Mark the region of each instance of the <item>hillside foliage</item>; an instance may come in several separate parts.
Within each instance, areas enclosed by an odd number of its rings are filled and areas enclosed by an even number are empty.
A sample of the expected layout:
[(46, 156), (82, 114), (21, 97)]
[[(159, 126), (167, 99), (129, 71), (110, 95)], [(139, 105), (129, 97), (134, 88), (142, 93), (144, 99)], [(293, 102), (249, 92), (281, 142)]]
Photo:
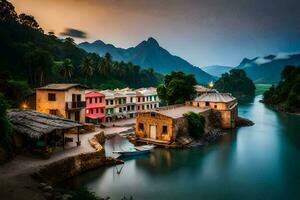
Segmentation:
[(226, 73), (222, 74), (221, 78), (216, 81), (215, 84), (215, 88), (220, 92), (226, 92), (230, 93), (234, 96), (241, 100), (247, 100), (253, 98), (255, 94), (255, 86), (253, 82), (250, 78), (248, 78), (244, 70), (238, 69), (233, 69)]
[[(94, 53), (89, 53), (77, 47), (72, 38), (61, 39), (55, 36), (53, 32), (45, 33), (33, 16), (22, 13), (19, 16), (11, 3), (5, 0), (0, 0), (0, 72), (0, 83), (7, 83), (10, 81), (15, 81), (22, 82), (24, 87), (34, 88), (45, 85), (49, 83), (64, 83), (73, 82), (85, 84), (93, 88), (105, 89), (128, 86), (134, 88), (155, 86), (159, 84), (163, 76), (157, 73), (152, 69), (141, 69), (141, 67), (131, 63), (117, 62), (113, 61), (111, 55), (107, 54), (102, 57)], [(17, 101), (12, 104), (17, 104), (20, 99), (12, 99)], [(1, 89), (1, 92), (5, 93), (7, 92)]]
[(300, 111), (300, 67), (288, 66), (286, 66), (282, 72), (281, 75), (281, 80), (277, 86), (273, 86), (267, 91), (263, 94), (263, 102), (265, 103), (273, 106), (280, 110), (290, 112), (295, 112), (299, 113)]

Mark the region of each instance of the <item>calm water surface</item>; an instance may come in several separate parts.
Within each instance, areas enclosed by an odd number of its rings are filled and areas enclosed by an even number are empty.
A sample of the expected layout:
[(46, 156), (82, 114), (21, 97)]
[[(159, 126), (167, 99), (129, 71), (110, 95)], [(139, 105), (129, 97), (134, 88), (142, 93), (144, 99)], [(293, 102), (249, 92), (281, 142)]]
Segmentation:
[[(257, 101), (262, 97), (258, 96), (252, 104), (239, 105), (239, 115), (255, 122), (254, 126), (240, 128), (225, 135), (214, 144), (204, 147), (181, 150), (156, 149), (151, 155), (126, 161), (124, 166), (103, 168), (92, 171), (72, 179), (65, 184), (75, 188), (85, 186), (101, 197), (109, 196), (114, 200), (120, 199), (124, 196), (131, 196), (135, 199), (143, 200), (158, 199), (168, 199), (172, 200), (183, 199), (231, 199), (263, 199), (300, 199), (300, 116), (274, 112)], [(107, 155), (113, 149), (118, 150), (130, 145), (126, 140), (117, 137), (106, 143)], [(121, 170), (120, 174), (116, 173)]]

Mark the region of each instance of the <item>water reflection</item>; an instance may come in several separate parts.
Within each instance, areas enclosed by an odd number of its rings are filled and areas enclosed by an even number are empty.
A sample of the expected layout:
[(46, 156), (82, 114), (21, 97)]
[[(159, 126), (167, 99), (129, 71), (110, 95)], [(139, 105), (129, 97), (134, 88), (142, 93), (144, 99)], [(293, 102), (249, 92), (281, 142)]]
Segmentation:
[[(242, 104), (238, 107), (240, 115), (254, 121), (255, 125), (251, 127), (245, 127), (230, 131), (214, 144), (204, 147), (188, 149), (157, 149), (152, 153), (145, 156), (127, 159), (120, 173), (120, 166), (99, 169), (75, 178), (67, 182), (73, 187), (78, 187), (84, 185), (96, 192), (100, 196), (109, 196), (113, 199), (119, 199), (123, 196), (132, 196), (136, 199), (218, 199), (299, 199), (300, 195), (299, 189), (300, 185), (300, 116), (274, 112), (269, 108), (258, 102), (258, 96), (253, 103)], [(132, 145), (132, 144), (120, 137), (116, 137), (106, 143), (107, 156), (114, 150), (121, 150)]]

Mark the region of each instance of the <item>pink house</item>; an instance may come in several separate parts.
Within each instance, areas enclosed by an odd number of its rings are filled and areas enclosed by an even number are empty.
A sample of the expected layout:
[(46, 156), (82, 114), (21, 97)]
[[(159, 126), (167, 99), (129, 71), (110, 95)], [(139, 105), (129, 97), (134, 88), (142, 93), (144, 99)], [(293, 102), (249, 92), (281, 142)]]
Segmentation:
[(99, 92), (94, 91), (90, 91), (85, 94), (86, 100), (86, 105), (85, 112), (86, 122), (90, 122), (98, 124), (99, 123), (101, 123), (105, 121), (105, 95)]

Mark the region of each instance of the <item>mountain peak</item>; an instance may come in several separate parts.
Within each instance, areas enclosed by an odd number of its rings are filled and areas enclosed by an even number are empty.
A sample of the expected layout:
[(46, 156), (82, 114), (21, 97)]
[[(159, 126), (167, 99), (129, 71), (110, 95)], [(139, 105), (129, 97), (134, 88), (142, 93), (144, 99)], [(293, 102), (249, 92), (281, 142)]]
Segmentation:
[(94, 44), (101, 45), (105, 45), (105, 43), (104, 42), (100, 40), (97, 40), (92, 43)]
[(154, 37), (149, 37), (146, 42), (148, 43), (146, 44), (154, 45), (155, 46), (159, 46), (159, 43), (157, 42), (158, 41), (153, 38)]

